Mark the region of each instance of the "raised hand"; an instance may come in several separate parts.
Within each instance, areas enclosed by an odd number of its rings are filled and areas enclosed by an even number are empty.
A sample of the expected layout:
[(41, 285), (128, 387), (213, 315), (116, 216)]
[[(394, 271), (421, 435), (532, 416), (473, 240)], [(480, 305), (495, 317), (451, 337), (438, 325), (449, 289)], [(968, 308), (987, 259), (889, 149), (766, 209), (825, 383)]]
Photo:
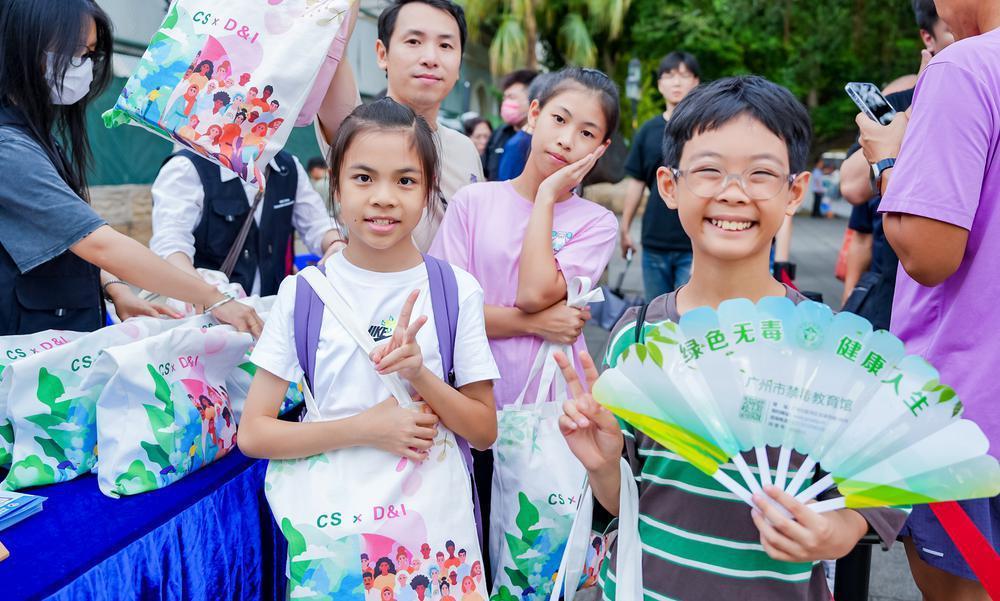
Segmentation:
[(536, 195), (536, 201), (549, 202), (556, 202), (564, 195), (578, 186), (600, 158), (604, 154), (610, 143), (609, 141), (579, 160), (560, 169), (545, 179), (540, 186)]
[(414, 290), (408, 297), (401, 312), (392, 337), (389, 342), (376, 348), (370, 356), (379, 374), (384, 375), (396, 373), (408, 381), (416, 379), (423, 367), (422, 352), (416, 340), (417, 334), (428, 320), (426, 316), (420, 316), (411, 325), (410, 321), (414, 306), (419, 296), (419, 290)]
[(574, 367), (563, 353), (557, 352), (554, 357), (566, 380), (571, 397), (564, 404), (564, 414), (559, 419), (560, 430), (571, 450), (589, 472), (616, 471), (623, 450), (624, 438), (618, 422), (612, 413), (594, 400), (590, 392), (599, 375), (591, 357), (585, 352), (579, 353), (586, 380), (586, 389), (581, 383)]

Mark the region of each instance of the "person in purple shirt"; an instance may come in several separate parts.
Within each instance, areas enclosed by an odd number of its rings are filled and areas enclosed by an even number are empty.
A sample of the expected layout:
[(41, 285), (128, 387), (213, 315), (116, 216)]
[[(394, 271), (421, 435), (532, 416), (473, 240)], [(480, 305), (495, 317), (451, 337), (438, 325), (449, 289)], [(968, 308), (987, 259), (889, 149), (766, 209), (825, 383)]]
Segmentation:
[[(997, 267), (1000, 254), (1000, 0), (936, 0), (938, 12), (959, 41), (932, 58), (925, 50), (923, 71), (915, 91), (911, 117), (903, 113), (885, 128), (863, 116), (858, 116), (865, 156), (879, 170), (885, 235), (902, 262), (894, 298), (891, 330), (907, 343), (908, 352), (922, 355), (940, 371), (940, 380), (954, 387), (965, 406), (964, 416), (976, 422), (991, 440), (990, 454), (1000, 457), (1000, 383), (992, 372), (1000, 361), (1000, 343), (991, 337), (1000, 327), (1000, 313), (995, 309), (1000, 290)], [(914, 578), (926, 601), (988, 599), (986, 592), (928, 507), (916, 506), (902, 532)], [(995, 550), (1000, 549), (1000, 497), (964, 502), (960, 504)]]

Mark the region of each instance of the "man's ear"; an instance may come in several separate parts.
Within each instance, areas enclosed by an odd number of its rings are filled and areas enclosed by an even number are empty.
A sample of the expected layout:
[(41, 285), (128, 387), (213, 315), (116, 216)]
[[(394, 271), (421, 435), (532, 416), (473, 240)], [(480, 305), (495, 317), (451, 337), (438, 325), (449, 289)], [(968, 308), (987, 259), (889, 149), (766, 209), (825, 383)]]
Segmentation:
[(376, 56), (378, 67), (382, 70), (387, 73), (388, 62), (387, 57), (388, 50), (387, 48), (381, 39), (376, 39)]
[(798, 174), (791, 184), (789, 201), (785, 210), (786, 215), (790, 216), (794, 216), (805, 198), (810, 189), (810, 185), (812, 174), (807, 171)]
[(664, 166), (658, 168), (656, 175), (657, 179), (657, 187), (660, 195), (668, 208), (675, 210), (678, 208), (678, 203), (676, 198), (678, 183), (670, 169)]

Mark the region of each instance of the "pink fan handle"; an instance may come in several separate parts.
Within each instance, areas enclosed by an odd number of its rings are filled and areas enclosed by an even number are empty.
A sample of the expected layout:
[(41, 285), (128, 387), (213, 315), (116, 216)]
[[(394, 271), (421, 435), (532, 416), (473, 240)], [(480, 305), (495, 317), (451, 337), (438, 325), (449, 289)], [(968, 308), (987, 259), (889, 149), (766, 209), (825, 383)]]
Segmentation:
[(932, 510), (992, 599), (1000, 599), (1000, 557), (957, 502), (951, 501), (929, 504)]

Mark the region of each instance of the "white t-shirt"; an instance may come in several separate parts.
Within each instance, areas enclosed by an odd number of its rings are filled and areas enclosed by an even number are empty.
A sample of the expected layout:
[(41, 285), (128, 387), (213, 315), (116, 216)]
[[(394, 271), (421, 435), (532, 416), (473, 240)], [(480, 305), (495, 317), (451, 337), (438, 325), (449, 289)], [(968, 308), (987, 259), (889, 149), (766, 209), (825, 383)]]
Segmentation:
[[(444, 201), (439, 200), (433, 213), (425, 213), (423, 218), (412, 233), (415, 243), (422, 252), (427, 252), (434, 239), (445, 212), (447, 203), (451, 201), (456, 192), (465, 186), (485, 180), (480, 156), (471, 140), (460, 132), (439, 124), (434, 136), (439, 153), (440, 163), (440, 188)], [(317, 120), (316, 125), (317, 140), (324, 156), (329, 156), (330, 147), (327, 143)]]
[[(423, 264), (403, 272), (385, 273), (367, 271), (351, 264), (341, 252), (327, 260), (326, 271), (331, 281), (356, 312), (356, 321), (366, 326), (377, 342), (388, 341), (395, 329), (396, 321), (408, 295), (415, 289), (420, 289), (420, 296), (414, 308), (412, 319), (425, 315), (429, 318), (417, 336), (425, 365), (434, 375), (443, 373), (426, 268)], [(341, 419), (359, 414), (389, 397), (389, 393), (378, 376), (370, 359), (328, 310), (323, 318), (316, 358), (314, 393), (320, 416), (307, 415), (307, 421)], [(477, 281), (468, 272), (455, 268), (460, 308), (454, 354), (456, 385), (499, 379), (499, 373), (490, 350), (485, 330), (483, 292)], [(253, 363), (287, 381), (298, 381), (304, 376), (296, 353), (294, 333), (294, 311), (297, 277), (287, 277), (281, 286), (275, 302), (251, 357)]]

